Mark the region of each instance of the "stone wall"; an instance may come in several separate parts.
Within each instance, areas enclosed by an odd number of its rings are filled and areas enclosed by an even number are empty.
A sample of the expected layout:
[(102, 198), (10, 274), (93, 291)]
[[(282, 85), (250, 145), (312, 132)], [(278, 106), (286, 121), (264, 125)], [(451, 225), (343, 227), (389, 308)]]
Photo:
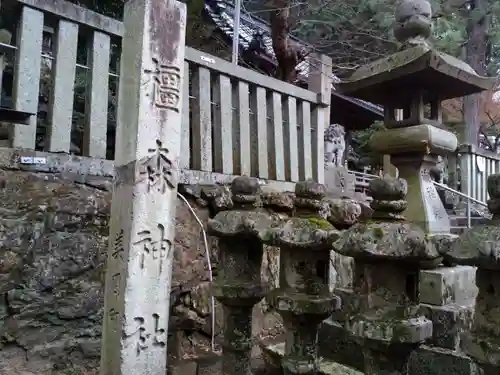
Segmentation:
[[(0, 375), (66, 374), (89, 375), (97, 370), (100, 354), (100, 338), (103, 308), (103, 288), (106, 258), (109, 214), (114, 167), (112, 162), (61, 154), (55, 154), (0, 148), (0, 296)], [(186, 203), (178, 199), (171, 305), (169, 349), (173, 368), (182, 372), (193, 368), (181, 366), (209, 348), (212, 334), (208, 264), (200, 225)], [(214, 174), (204, 175), (200, 172), (182, 173), (179, 189), (203, 224), (224, 206), (227, 187), (195, 184), (200, 180), (222, 184), (230, 182), (227, 176)], [(254, 308), (253, 334), (260, 338), (271, 338), (280, 334), (283, 329), (280, 318), (263, 301)], [(262, 267), (262, 277), (277, 286), (279, 269), (279, 252), (276, 248), (266, 247)], [(337, 217), (356, 218), (360, 211), (344, 212), (341, 200), (333, 200), (330, 208), (332, 224), (342, 226)], [(350, 278), (350, 259), (338, 256), (331, 259), (340, 268), (337, 277), (338, 285), (344, 285)], [(216, 239), (208, 237), (208, 243), (214, 277), (218, 277)], [(223, 318), (221, 308), (216, 304), (215, 337), (219, 344)], [(293, 184), (270, 184), (262, 189), (272, 191), (293, 190)], [(369, 206), (361, 204), (361, 214), (370, 215)], [(330, 198), (338, 198), (346, 193), (330, 193)], [(260, 352), (257, 344), (254, 351), (257, 360)]]
[[(36, 155), (0, 148), (0, 363), (0, 374), (90, 374), (98, 368), (100, 353), (100, 339), (103, 310), (103, 294), (113, 167), (111, 162), (61, 155), (35, 154), (45, 159), (43, 164), (34, 165), (27, 157)], [(170, 332), (171, 363), (195, 356), (199, 352), (209, 348), (212, 335), (208, 264), (200, 225), (184, 201), (178, 199), (171, 305)], [(210, 185), (181, 185), (179, 188), (203, 224), (222, 204), (225, 187)], [(280, 319), (261, 302), (254, 310), (255, 335), (272, 335), (281, 331)], [(278, 272), (278, 255), (275, 249), (268, 248), (264, 257), (262, 276), (276, 285)], [(208, 242), (214, 277), (217, 277), (217, 253), (214, 239), (209, 237)], [(218, 343), (223, 321), (221, 308), (216, 304), (215, 336)]]

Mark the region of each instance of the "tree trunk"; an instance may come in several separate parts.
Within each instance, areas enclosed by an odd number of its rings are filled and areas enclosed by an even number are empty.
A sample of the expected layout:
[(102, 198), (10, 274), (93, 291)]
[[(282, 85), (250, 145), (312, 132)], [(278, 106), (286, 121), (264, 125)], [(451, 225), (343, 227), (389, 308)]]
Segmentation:
[[(480, 75), (486, 75), (487, 71), (486, 68), (490, 41), (488, 35), (490, 23), (490, 16), (488, 12), (490, 0), (470, 0), (467, 18), (467, 37), (465, 58), (467, 63)], [(466, 125), (465, 141), (469, 144), (478, 145), (479, 141), (480, 118), (481, 98), (481, 94), (474, 94), (465, 97), (463, 104), (464, 121)]]
[(298, 64), (304, 60), (304, 53), (290, 40), (289, 33), (291, 29), (292, 20), (291, 9), (291, 0), (273, 0), (272, 5), (273, 9), (270, 16), (271, 24), (271, 29), (272, 45), (278, 64), (275, 76), (279, 79), (291, 83), (296, 80), (296, 68)]

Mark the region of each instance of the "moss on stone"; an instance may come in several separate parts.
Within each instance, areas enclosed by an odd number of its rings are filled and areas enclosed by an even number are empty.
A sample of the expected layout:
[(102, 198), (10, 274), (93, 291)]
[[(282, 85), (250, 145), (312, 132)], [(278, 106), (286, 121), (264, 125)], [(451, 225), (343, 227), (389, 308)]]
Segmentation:
[(384, 234), (383, 229), (379, 227), (375, 227), (374, 229), (373, 227), (373, 233), (375, 237), (376, 238), (380, 239), (383, 238)]
[(312, 217), (307, 219), (310, 223), (315, 225), (320, 229), (325, 229), (323, 230), (331, 229), (332, 227), (332, 226), (327, 220), (320, 218), (314, 217)]

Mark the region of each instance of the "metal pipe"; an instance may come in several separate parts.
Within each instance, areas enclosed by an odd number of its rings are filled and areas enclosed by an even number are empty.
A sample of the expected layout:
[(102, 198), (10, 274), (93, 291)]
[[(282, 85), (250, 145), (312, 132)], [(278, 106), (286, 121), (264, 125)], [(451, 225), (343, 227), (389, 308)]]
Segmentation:
[(488, 207), (486, 203), (476, 199), (463, 193), (453, 189), (446, 185), (436, 182), (434, 182), (435, 185), (443, 189), (451, 192), (457, 195), (466, 199), (467, 199), (468, 204), (470, 207), (470, 202), (472, 202), (480, 205), (484, 207)]
[(235, 0), (235, 8), (234, 19), (233, 24), (234, 22), (233, 32), (232, 55), (232, 63), (237, 65), (238, 63), (239, 49), (239, 36), (240, 22), (241, 0)]

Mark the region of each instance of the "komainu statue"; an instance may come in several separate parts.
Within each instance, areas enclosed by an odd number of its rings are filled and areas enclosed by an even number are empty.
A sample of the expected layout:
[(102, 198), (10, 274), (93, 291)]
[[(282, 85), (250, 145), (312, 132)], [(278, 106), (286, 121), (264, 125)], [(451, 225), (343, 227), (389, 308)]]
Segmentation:
[(345, 130), (343, 126), (339, 124), (330, 124), (325, 131), (324, 136), (324, 143), (325, 161), (324, 159), (326, 165), (333, 165), (338, 167), (343, 166), (343, 159), (346, 147), (345, 136)]

